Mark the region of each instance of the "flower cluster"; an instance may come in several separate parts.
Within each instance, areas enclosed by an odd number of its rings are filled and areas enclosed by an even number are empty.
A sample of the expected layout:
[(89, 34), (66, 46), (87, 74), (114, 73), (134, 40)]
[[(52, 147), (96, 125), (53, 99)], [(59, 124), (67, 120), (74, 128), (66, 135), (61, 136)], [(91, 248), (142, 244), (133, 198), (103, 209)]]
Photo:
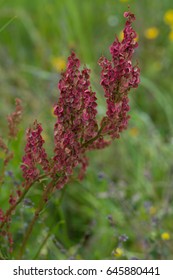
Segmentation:
[[(20, 99), (16, 99), (16, 104), (15, 111), (12, 113), (7, 117), (8, 123), (8, 139), (14, 138), (17, 136), (18, 130), (18, 126), (21, 120), (22, 112), (22, 108), (21, 101)], [(3, 171), (1, 176), (0, 177), (0, 183), (4, 181), (3, 180), (5, 168), (9, 162), (13, 157), (13, 152), (9, 149), (7, 144), (5, 142), (1, 136), (0, 137), (0, 148), (3, 152)]]
[[(14, 112), (9, 115), (7, 119), (8, 121), (8, 139), (12, 140), (11, 139), (16, 137), (18, 132), (18, 127), (17, 127), (20, 122), (22, 113), (22, 108), (21, 101), (20, 99), (16, 99), (16, 107)], [(3, 139), (0, 136), (0, 148), (3, 152), (3, 160), (1, 173), (0, 180), (0, 184), (3, 184), (6, 172), (5, 172), (7, 165), (9, 162), (13, 157), (13, 153)], [(13, 242), (11, 233), (9, 231), (9, 224), (11, 220), (11, 219), (10, 215), (5, 215), (8, 213), (8, 209), (5, 213), (0, 207), (0, 225), (1, 229), (5, 224), (5, 228), (4, 230), (0, 232), (0, 236), (3, 236), (7, 238), (10, 246), (10, 251), (12, 250), (12, 246)], [(14, 205), (16, 203), (17, 197), (14, 195), (10, 194), (8, 201), (10, 205)]]
[(58, 86), (60, 93), (60, 98), (54, 108), (54, 114), (58, 117), (54, 129), (54, 139), (55, 145), (53, 161), (54, 159), (54, 168), (53, 166), (54, 173), (62, 173), (66, 176), (71, 175), (74, 169), (80, 162), (84, 168), (86, 161), (83, 157), (84, 149), (83, 144), (97, 135), (98, 129), (96, 118), (97, 111), (96, 108), (97, 106), (95, 92), (93, 92), (90, 86), (90, 69), (85, 68), (80, 72), (80, 62), (73, 51), (71, 55), (68, 59), (67, 70), (63, 74)]
[(25, 149), (25, 154), (23, 158), (21, 168), (23, 172), (23, 177), (25, 178), (26, 184), (30, 184), (35, 181), (38, 177), (40, 173), (40, 171), (36, 165), (40, 165), (45, 172), (49, 172), (49, 162), (47, 158), (47, 155), (44, 148), (43, 147), (44, 141), (41, 135), (42, 129), (41, 125), (36, 122), (35, 120), (33, 129), (28, 129), (27, 134), (27, 143)]
[(4, 220), (4, 213), (2, 209), (0, 207), (0, 222), (3, 222)]
[(6, 154), (8, 152), (8, 148), (3, 139), (2, 138), (1, 136), (0, 139), (0, 149), (2, 149)]
[(131, 88), (136, 88), (139, 83), (139, 77), (140, 71), (137, 66), (132, 66), (132, 56), (134, 52), (135, 48), (137, 48), (138, 44), (135, 39), (137, 38), (137, 35), (130, 24), (135, 20), (135, 15), (129, 12), (124, 13), (124, 15), (127, 19), (125, 27), (123, 32), (124, 37), (121, 43), (117, 37), (110, 47), (110, 52), (112, 56), (112, 60), (110, 61), (104, 57), (100, 57), (99, 63), (102, 68), (101, 77), (101, 84), (104, 89), (107, 103), (107, 108), (106, 117), (104, 117), (100, 126), (104, 126), (102, 133), (110, 135), (111, 138), (119, 138), (120, 132), (127, 128), (128, 120), (129, 119), (128, 112), (130, 108), (129, 105), (128, 93)]
[[(0, 149), (3, 151), (4, 155), (4, 165), (5, 167), (13, 156), (13, 153), (9, 151), (9, 150), (6, 144), (2, 138), (1, 136), (0, 139)], [(1, 180), (1, 175), (0, 177), (0, 182)]]
[(17, 98), (16, 101), (16, 108), (14, 112), (10, 115), (8, 116), (7, 120), (8, 120), (9, 136), (12, 137), (16, 137), (16, 136), (18, 132), (18, 127), (17, 127), (21, 120), (22, 112), (23, 109), (21, 105), (21, 100)]

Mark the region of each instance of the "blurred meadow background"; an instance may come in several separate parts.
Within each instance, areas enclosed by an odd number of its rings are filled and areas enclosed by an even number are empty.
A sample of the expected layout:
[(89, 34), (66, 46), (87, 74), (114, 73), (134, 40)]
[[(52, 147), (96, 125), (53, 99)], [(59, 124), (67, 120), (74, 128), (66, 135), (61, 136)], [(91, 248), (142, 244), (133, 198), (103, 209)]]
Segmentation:
[[(74, 181), (69, 184), (60, 192), (55, 193), (44, 210), (31, 236), (25, 255), (25, 259), (173, 259), (173, 77), (173, 4), (171, 0), (160, 1), (156, 0), (82, 0), (39, 0), (35, 1), (21, 0), (0, 0), (0, 82), (1, 86), (0, 97), (0, 135), (5, 136), (7, 128), (6, 116), (13, 110), (16, 97), (21, 98), (24, 106), (23, 118), (18, 139), (11, 144), (12, 148), (15, 152), (15, 158), (9, 163), (5, 184), (1, 186), (0, 206), (7, 209), (7, 199), (12, 188), (22, 180), (21, 176), (20, 165), (25, 143), (25, 132), (28, 126), (36, 119), (43, 125), (47, 151), (51, 156), (53, 143), (53, 127), (55, 120), (52, 111), (53, 106), (58, 99), (57, 85), (61, 71), (65, 69), (67, 59), (71, 50), (75, 50), (82, 63), (91, 68), (92, 72), (92, 85), (97, 94), (99, 102), (98, 110), (101, 117), (105, 111), (104, 93), (99, 84), (100, 69), (97, 63), (99, 57), (103, 54), (109, 57), (109, 48), (116, 35), (121, 38), (125, 20), (122, 14), (129, 8), (136, 16), (134, 27), (138, 34), (139, 47), (134, 55), (141, 68), (141, 82), (138, 89), (130, 93), (131, 103), (131, 117), (128, 130), (122, 133), (121, 137), (105, 150), (92, 152), (88, 155), (90, 159), (90, 164), (83, 182)], [(8, 255), (5, 244), (1, 244), (1, 258), (15, 258), (21, 239), (28, 223), (31, 219), (41, 191), (38, 183), (19, 207), (12, 223), (12, 231), (14, 238), (14, 252)], [(4, 156), (0, 154), (0, 161)]]

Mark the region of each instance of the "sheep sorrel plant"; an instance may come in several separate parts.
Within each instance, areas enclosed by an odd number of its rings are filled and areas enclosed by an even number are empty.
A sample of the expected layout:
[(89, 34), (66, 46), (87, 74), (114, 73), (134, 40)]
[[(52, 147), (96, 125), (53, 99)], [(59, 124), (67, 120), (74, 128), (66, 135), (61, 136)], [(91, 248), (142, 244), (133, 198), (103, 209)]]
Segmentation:
[[(63, 73), (58, 85), (60, 94), (58, 102), (54, 107), (54, 113), (56, 117), (56, 122), (54, 126), (54, 152), (53, 156), (49, 158), (44, 148), (44, 141), (41, 134), (42, 130), (41, 124), (35, 121), (32, 127), (27, 130), (25, 152), (22, 161), (21, 168), (24, 180), (21, 186), (18, 185), (16, 190), (11, 193), (9, 199), (9, 208), (6, 210), (0, 208), (0, 222), (1, 238), (5, 238), (10, 245), (10, 251), (12, 251), (13, 239), (10, 230), (10, 224), (13, 220), (17, 206), (24, 200), (29, 190), (33, 187), (35, 183), (44, 181), (44, 186), (32, 219), (26, 229), (17, 258), (22, 259), (27, 247), (27, 243), (30, 237), (35, 224), (38, 219), (41, 212), (47, 203), (53, 193), (57, 190), (61, 190), (70, 179), (77, 166), (79, 166), (78, 177), (80, 180), (83, 178), (88, 162), (86, 155), (89, 150), (102, 149), (111, 144), (112, 140), (120, 137), (120, 133), (127, 128), (129, 117), (129, 103), (128, 94), (131, 88), (137, 88), (139, 83), (139, 75), (140, 71), (137, 65), (132, 66), (132, 56), (138, 45), (136, 41), (136, 34), (131, 25), (135, 18), (134, 14), (125, 11), (124, 15), (126, 22), (124, 30), (124, 39), (120, 42), (117, 37), (110, 47), (111, 61), (104, 57), (99, 58), (99, 64), (101, 67), (101, 85), (104, 89), (107, 106), (106, 114), (99, 124), (97, 118), (97, 111), (96, 94), (92, 89), (90, 83), (90, 70), (85, 67), (80, 71), (80, 61), (73, 52), (69, 55), (66, 71)], [(17, 125), (20, 121), (22, 108), (21, 108), (20, 100), (16, 100), (16, 111), (8, 117), (9, 131), (9, 135), (12, 139), (17, 133)], [(4, 184), (4, 171), (12, 155), (4, 140), (0, 139), (0, 147), (5, 153), (3, 172), (1, 176), (1, 184)]]

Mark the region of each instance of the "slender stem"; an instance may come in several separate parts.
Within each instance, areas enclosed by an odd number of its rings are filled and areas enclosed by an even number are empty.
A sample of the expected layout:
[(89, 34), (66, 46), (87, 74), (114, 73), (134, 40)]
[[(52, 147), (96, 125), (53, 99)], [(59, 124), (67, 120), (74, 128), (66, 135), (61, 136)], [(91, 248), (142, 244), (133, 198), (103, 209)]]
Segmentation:
[(42, 243), (39, 248), (39, 249), (33, 259), (36, 260), (37, 260), (37, 259), (39, 256), (44, 246), (51, 235), (52, 234), (51, 230), (50, 230), (44, 239)]
[(0, 187), (3, 183), (4, 179), (5, 168), (4, 163), (2, 169), (2, 170), (0, 178)]
[(35, 224), (35, 223), (39, 217), (40, 213), (42, 210), (47, 201), (47, 199), (52, 190), (53, 190), (54, 186), (53, 181), (51, 181), (48, 185), (44, 191), (43, 195), (41, 199), (35, 212), (34, 216), (29, 225), (24, 237), (21, 247), (19, 252), (18, 259), (22, 259), (23, 255), (24, 254), (27, 243), (28, 240), (32, 232), (33, 228)]
[(25, 188), (23, 192), (16, 202), (12, 205), (10, 207), (6, 212), (4, 221), (2, 223), (1, 221), (0, 228), (1, 229), (2, 229), (8, 220), (8, 218), (11, 214), (16, 208), (20, 202), (21, 202), (26, 195), (30, 189), (32, 185), (37, 181), (38, 181), (46, 176), (47, 175), (42, 175), (33, 182), (32, 183), (32, 184), (31, 184), (26, 187)]
[(82, 147), (86, 147), (90, 144), (91, 144), (100, 137), (102, 131), (105, 125), (103, 124), (101, 128), (99, 130), (96, 136), (92, 138), (86, 142), (82, 144)]
[(25, 196), (29, 190), (31, 186), (30, 185), (26, 188), (25, 189), (22, 194), (16, 202), (15, 204), (11, 205), (11, 206), (7, 211), (5, 215), (5, 219), (4, 220), (0, 225), (0, 229), (2, 229), (4, 225), (5, 225), (7, 221), (9, 216), (10, 216), (12, 212), (22, 200)]
[[(59, 223), (55, 225), (55, 222), (52, 223), (54, 224), (52, 224), (48, 233), (43, 240), (38, 250), (33, 259), (36, 260), (39, 256), (41, 251), (45, 245), (47, 241), (52, 234), (52, 232), (53, 232), (55, 228), (59, 227), (59, 225), (64, 223), (65, 222), (61, 220), (58, 222)], [(56, 209), (59, 208), (60, 205), (63, 199), (66, 189), (66, 187), (64, 187), (61, 192), (60, 195), (60, 197), (57, 203), (56, 204)]]

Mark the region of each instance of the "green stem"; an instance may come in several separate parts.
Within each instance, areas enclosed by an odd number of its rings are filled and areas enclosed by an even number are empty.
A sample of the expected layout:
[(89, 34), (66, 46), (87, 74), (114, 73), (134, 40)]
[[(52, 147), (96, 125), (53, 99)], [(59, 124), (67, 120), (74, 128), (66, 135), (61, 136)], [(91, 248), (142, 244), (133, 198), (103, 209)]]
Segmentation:
[(0, 32), (2, 32), (13, 20), (17, 18), (15, 15), (13, 18), (12, 18), (8, 21), (0, 28)]
[(33, 259), (36, 260), (37, 260), (37, 259), (39, 256), (44, 246), (51, 235), (52, 233), (52, 231), (50, 230), (44, 239), (41, 245), (40, 245), (39, 249)]
[(7, 222), (8, 220), (8, 218), (11, 214), (16, 208), (18, 205), (24, 198), (30, 189), (31, 187), (35, 182), (40, 180), (46, 176), (47, 175), (42, 175), (33, 182), (31, 183), (33, 184), (31, 184), (26, 187), (25, 188), (23, 192), (17, 201), (12, 205), (10, 207), (6, 212), (4, 221), (0, 224), (0, 229), (2, 229)]
[(103, 124), (101, 128), (99, 130), (96, 136), (92, 138), (86, 142), (82, 144), (82, 147), (86, 147), (90, 144), (91, 144), (100, 137), (102, 131), (105, 125)]
[(53, 181), (51, 181), (46, 188), (43, 193), (43, 195), (41, 199), (35, 212), (34, 216), (29, 225), (24, 237), (21, 247), (19, 252), (18, 259), (22, 259), (23, 255), (24, 254), (27, 243), (28, 240), (32, 232), (34, 226), (39, 217), (40, 213), (43, 209), (47, 201), (49, 195), (52, 191), (54, 187)]
[[(58, 222), (59, 223), (55, 225), (55, 223), (52, 224), (48, 233), (44, 239), (43, 240), (38, 250), (33, 259), (35, 260), (36, 259), (39, 257), (41, 251), (45, 245), (47, 241), (52, 234), (52, 231), (53, 233), (56, 228), (57, 230), (57, 226), (58, 228), (60, 224), (64, 223), (65, 222), (61, 220)], [(66, 188), (64, 187), (61, 192), (60, 194), (60, 198), (59, 199), (57, 204), (56, 202), (56, 209), (60, 207), (58, 206), (60, 206), (64, 196)]]
[(5, 225), (7, 221), (9, 216), (11, 215), (12, 211), (14, 211), (17, 206), (23, 199), (29, 190), (31, 186), (29, 185), (24, 191), (20, 197), (16, 202), (15, 204), (11, 205), (11, 206), (6, 212), (4, 221), (0, 224), (0, 229), (2, 229), (4, 225)]

